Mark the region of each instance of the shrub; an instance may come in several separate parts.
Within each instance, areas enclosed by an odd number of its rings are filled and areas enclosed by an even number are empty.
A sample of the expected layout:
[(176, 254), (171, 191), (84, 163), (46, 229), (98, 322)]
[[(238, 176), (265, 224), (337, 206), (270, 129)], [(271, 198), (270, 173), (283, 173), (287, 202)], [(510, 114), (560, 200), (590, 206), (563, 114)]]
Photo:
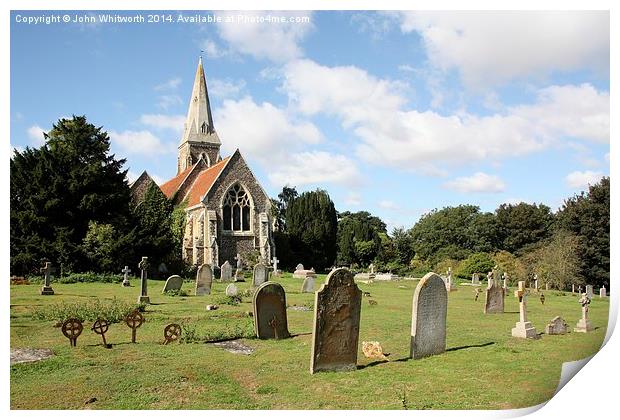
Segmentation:
[(184, 290), (180, 289), (178, 290), (169, 290), (163, 293), (166, 295), (169, 296), (188, 296), (187, 292)]
[(84, 273), (74, 273), (68, 274), (58, 279), (57, 282), (62, 284), (83, 283), (92, 283), (96, 282), (107, 283), (120, 283), (124, 277), (122, 275), (112, 274), (101, 274), (90, 272), (86, 272)]
[(215, 302), (217, 304), (222, 304), (236, 306), (240, 304), (241, 302), (241, 296), (232, 296), (222, 295), (224, 296), (220, 296), (216, 297)]
[(485, 275), (494, 267), (495, 263), (494, 261), (488, 253), (481, 252), (472, 254), (467, 258), (459, 265), (459, 269), (456, 275), (461, 278), (470, 279), (473, 273), (478, 273)]
[(146, 305), (144, 303), (138, 304), (133, 304), (121, 302), (115, 298), (107, 303), (102, 303), (99, 299), (82, 302), (64, 302), (51, 305), (47, 307), (34, 309), (32, 316), (34, 319), (52, 321), (63, 322), (67, 319), (72, 318), (76, 318), (82, 321), (94, 321), (100, 318), (104, 319), (111, 323), (116, 323), (122, 321), (128, 314), (137, 309), (143, 312)]

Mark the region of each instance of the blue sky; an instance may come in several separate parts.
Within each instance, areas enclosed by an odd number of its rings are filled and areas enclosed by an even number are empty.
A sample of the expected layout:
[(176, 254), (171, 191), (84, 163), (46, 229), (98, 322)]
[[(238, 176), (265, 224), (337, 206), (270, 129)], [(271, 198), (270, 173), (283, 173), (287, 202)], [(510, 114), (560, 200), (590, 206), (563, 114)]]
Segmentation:
[[(173, 22), (120, 24), (102, 23), (99, 15), (146, 16), (158, 12), (68, 12), (69, 17), (80, 16), (94, 17), (95, 23), (27, 24), (23, 18), (68, 14), (64, 12), (13, 11), (11, 15), (11, 146), (19, 149), (42, 144), (42, 133), (61, 117), (81, 114), (110, 133), (113, 153), (126, 159), (131, 178), (146, 170), (160, 183), (176, 175), (176, 155), (198, 58), (202, 49), (216, 130), (221, 138), (223, 157), (239, 148), (267, 192), (274, 198), (286, 182), (301, 191), (326, 188), (339, 210), (366, 210), (382, 218), (390, 226), (412, 226), (422, 214), (434, 208), (467, 203), (491, 212), (502, 202), (542, 202), (556, 209), (563, 201), (609, 173), (609, 15), (605, 12), (286, 12), (161, 12)], [(301, 23), (239, 22), (239, 16), (293, 18)], [(177, 16), (191, 17), (220, 15), (223, 23), (180, 23)]]

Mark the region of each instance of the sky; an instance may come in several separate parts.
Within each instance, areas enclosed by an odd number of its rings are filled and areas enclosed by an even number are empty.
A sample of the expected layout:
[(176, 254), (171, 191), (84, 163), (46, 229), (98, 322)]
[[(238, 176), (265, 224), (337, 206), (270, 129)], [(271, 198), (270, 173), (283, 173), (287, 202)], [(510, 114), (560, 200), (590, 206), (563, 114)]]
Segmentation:
[[(275, 198), (284, 185), (295, 186), (299, 192), (320, 188), (328, 191), (338, 211), (368, 211), (384, 220), (390, 229), (400, 226), (408, 228), (431, 209), (474, 203), (484, 211), (494, 211), (501, 203), (543, 203), (555, 210), (567, 199), (610, 173), (610, 40), (608, 11), (384, 12), (352, 11), (285, 12), (133, 11), (109, 12), (12, 11), (10, 33), (10, 94), (11, 150), (42, 146), (43, 136), (59, 118), (81, 115), (110, 134), (112, 153), (125, 160), (130, 181), (145, 170), (160, 184), (176, 175), (177, 152), (198, 60), (202, 51), (215, 128), (222, 142), (223, 158), (238, 148), (269, 195)], [(104, 22), (107, 15), (135, 18), (132, 23)]]

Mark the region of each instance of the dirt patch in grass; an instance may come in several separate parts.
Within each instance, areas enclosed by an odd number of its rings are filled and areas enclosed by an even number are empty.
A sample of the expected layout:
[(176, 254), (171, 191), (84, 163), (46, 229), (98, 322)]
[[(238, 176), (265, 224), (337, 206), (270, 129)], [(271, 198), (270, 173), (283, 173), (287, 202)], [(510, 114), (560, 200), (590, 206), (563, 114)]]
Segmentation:
[(50, 358), (55, 355), (51, 349), (45, 349), (23, 348), (11, 348), (10, 353), (10, 363), (11, 365), (19, 363), (34, 362)]

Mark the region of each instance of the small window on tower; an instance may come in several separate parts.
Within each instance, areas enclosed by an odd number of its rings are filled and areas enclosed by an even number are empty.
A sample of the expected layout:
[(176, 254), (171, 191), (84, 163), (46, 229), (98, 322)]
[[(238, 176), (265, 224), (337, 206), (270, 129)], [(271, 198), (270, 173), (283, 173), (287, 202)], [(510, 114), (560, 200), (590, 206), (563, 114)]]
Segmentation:
[(202, 134), (206, 134), (206, 122), (203, 122), (201, 126), (201, 132)]

